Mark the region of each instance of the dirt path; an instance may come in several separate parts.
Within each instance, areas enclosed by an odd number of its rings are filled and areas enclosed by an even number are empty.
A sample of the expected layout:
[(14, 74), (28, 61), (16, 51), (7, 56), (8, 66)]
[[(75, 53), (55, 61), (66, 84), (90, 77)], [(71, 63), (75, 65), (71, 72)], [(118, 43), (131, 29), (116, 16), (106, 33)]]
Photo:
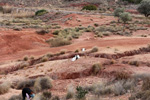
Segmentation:
[[(63, 49), (65, 49), (69, 51), (75, 51), (76, 49), (80, 49), (84, 47), (84, 48), (89, 49), (90, 49), (95, 46), (98, 46), (100, 48), (100, 52), (109, 52), (104, 50), (108, 50), (107, 47), (114, 48), (116, 48), (120, 50), (120, 52), (124, 52), (123, 51), (136, 49), (140, 47), (147, 46), (148, 43), (150, 43), (150, 38), (132, 38), (128, 37), (126, 38), (119, 38), (115, 39), (115, 38), (110, 39), (112, 38), (108, 38), (100, 39), (101, 38), (95, 39), (84, 40), (74, 42), (73, 44), (61, 47), (57, 47), (53, 48), (45, 47), (37, 48), (29, 50), (25, 50), (13, 53), (12, 54), (0, 55), (0, 62), (2, 62), (8, 60), (16, 60), (22, 58), (27, 55), (32, 56), (38, 56), (49, 53), (50, 52), (54, 53), (58, 52)], [(112, 49), (111, 51), (110, 49), (109, 53), (113, 53)]]

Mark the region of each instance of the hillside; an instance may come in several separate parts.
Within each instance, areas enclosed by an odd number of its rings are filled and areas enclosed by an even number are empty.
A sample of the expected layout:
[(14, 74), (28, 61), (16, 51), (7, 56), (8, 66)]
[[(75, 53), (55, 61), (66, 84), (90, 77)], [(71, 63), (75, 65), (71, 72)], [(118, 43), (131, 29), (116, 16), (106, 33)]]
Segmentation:
[[(149, 16), (145, 17), (141, 12), (146, 10), (141, 7), (142, 11), (136, 9), (141, 6), (136, 4), (131, 4), (127, 2), (117, 2), (110, 0), (35, 0), (0, 0), (0, 100), (22, 100), (22, 88), (28, 87), (34, 91), (35, 97), (31, 100), (150, 100), (150, 57), (150, 20)], [(143, 4), (149, 4), (148, 2)]]

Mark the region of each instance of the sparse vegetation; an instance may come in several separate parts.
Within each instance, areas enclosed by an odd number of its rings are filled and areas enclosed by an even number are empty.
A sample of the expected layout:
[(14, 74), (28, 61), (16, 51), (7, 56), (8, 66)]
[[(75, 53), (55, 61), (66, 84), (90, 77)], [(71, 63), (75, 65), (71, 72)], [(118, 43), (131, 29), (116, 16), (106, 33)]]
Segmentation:
[(136, 99), (145, 100), (149, 100), (150, 96), (150, 90), (149, 92), (150, 87), (150, 83), (149, 74), (147, 78), (147, 76), (144, 78), (143, 76), (142, 81), (143, 79), (142, 89), (141, 90), (136, 92), (136, 93), (131, 95), (131, 97), (129, 97), (129, 100), (138, 100)]
[[(25, 87), (29, 87), (37, 94), (33, 100), (86, 100), (113, 99), (140, 100), (150, 100), (150, 74), (148, 74), (150, 65), (148, 57), (150, 50), (150, 46), (137, 48), (141, 45), (148, 45), (150, 34), (150, 17), (149, 0), (120, 0), (116, 2), (109, 0), (64, 0), (65, 2), (61, 0), (37, 0), (33, 2), (32, 0), (9, 0), (1, 0), (0, 7), (0, 41), (1, 48), (0, 75), (0, 95), (11, 95), (16, 91), (14, 94), (19, 93)], [(22, 95), (14, 95), (8, 100), (22, 100)], [(7, 80), (11, 80), (11, 85), (9, 84), (2, 83)], [(69, 84), (74, 85), (70, 88), (67, 88)], [(89, 48), (94, 45), (98, 45), (98, 47)], [(46, 53), (44, 55), (39, 57), (42, 53)], [(17, 61), (12, 58), (21, 59)], [(134, 50), (130, 50), (133, 45)], [(138, 8), (139, 14), (135, 9)], [(140, 15), (139, 13), (143, 14), (145, 17)], [(50, 78), (54, 79), (53, 83)], [(31, 5), (27, 5), (29, 1)], [(60, 1), (60, 4), (56, 3)], [(140, 3), (138, 5), (134, 3)], [(11, 6), (5, 6), (7, 5), (13, 5)], [(123, 46), (126, 49), (122, 49)], [(49, 77), (43, 77), (47, 75)], [(52, 83), (54, 87), (52, 89)]]

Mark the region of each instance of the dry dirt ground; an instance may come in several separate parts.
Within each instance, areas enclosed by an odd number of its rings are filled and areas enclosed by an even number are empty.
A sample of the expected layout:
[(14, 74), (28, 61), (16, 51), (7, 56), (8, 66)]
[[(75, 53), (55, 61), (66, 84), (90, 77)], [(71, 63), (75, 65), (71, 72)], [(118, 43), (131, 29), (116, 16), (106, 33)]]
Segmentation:
[[(150, 34), (150, 29), (148, 26), (148, 30), (140, 30), (133, 33), (133, 36), (129, 37), (123, 36), (117, 36), (113, 35), (108, 37), (98, 38), (94, 37), (94, 33), (90, 32), (86, 32), (81, 36), (77, 39), (73, 40), (71, 45), (60, 47), (54, 47), (52, 48), (44, 41), (54, 36), (50, 33), (45, 35), (38, 35), (35, 29), (24, 29), (20, 31), (16, 31), (11, 29), (0, 28), (0, 68), (7, 68), (11, 66), (21, 63), (16, 61), (21, 59), (25, 56), (29, 56), (29, 57), (33, 56), (36, 58), (48, 53), (55, 53), (60, 52), (60, 50), (64, 49), (68, 51), (73, 51), (83, 48), (90, 49), (96, 45), (99, 49), (99, 53), (106, 53), (110, 54), (121, 53), (125, 51), (135, 50), (141, 47), (146, 47), (150, 42), (150, 36), (146, 37), (138, 37), (138, 35), (145, 34)], [(93, 64), (98, 63), (104, 64), (103, 63), (111, 61), (110, 59), (99, 58), (91, 57), (82, 57), (76, 61), (72, 63), (71, 59), (49, 61), (35, 65), (34, 65), (29, 68), (20, 69), (20, 70), (9, 73), (5, 75), (0, 75), (0, 82), (10, 81), (12, 83), (17, 81), (40, 76), (49, 76), (53, 79), (52, 83), (54, 87), (51, 89), (52, 93), (57, 95), (62, 96), (66, 94), (67, 88), (70, 85), (76, 86), (80, 85), (82, 86), (91, 85), (100, 81), (107, 80), (107, 78), (110, 78), (110, 73), (116, 71), (125, 71), (133, 73), (149, 73), (150, 69), (147, 65), (142, 65), (138, 67), (132, 66), (128, 64), (122, 64), (121, 61), (137, 60), (135, 61), (149, 62), (150, 54), (138, 54), (140, 55), (128, 56), (115, 60), (119, 63), (105, 66), (105, 69), (103, 70), (104, 74), (100, 74), (96, 76), (89, 75), (85, 75), (73, 74), (76, 73), (86, 73), (90, 69)], [(58, 24), (63, 27), (61, 28), (73, 27), (81, 25), (86, 27), (87, 26), (92, 25), (97, 22), (99, 25), (108, 24), (112, 21), (117, 19), (111, 16), (91, 15), (87, 15), (69, 14), (61, 19), (70, 18), (71, 16), (72, 20), (70, 21), (68, 20), (67, 22)], [(9, 92), (3, 95), (0, 95), (0, 100), (8, 100), (9, 97), (16, 94), (20, 94), (22, 92), (19, 90), (11, 89)], [(128, 100), (129, 94), (124, 94), (126, 95), (119, 96), (113, 97), (115, 96), (104, 97), (104, 100)]]

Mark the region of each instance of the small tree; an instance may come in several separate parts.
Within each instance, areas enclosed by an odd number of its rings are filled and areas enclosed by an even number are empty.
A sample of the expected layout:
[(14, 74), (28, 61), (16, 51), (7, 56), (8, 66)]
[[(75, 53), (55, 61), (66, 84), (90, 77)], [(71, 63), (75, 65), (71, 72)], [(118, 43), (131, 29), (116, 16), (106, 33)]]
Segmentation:
[(140, 12), (138, 13), (144, 14), (146, 18), (147, 17), (150, 15), (150, 0), (143, 0), (140, 4), (140, 5), (137, 10)]
[(125, 12), (120, 14), (120, 19), (123, 21), (124, 25), (129, 21), (133, 20), (132, 19), (131, 15), (129, 14), (131, 13)]
[[(119, 18), (120, 17), (120, 14), (124, 12), (124, 8), (116, 8), (114, 12), (114, 16)], [(118, 23), (119, 21), (119, 20), (118, 18)]]

